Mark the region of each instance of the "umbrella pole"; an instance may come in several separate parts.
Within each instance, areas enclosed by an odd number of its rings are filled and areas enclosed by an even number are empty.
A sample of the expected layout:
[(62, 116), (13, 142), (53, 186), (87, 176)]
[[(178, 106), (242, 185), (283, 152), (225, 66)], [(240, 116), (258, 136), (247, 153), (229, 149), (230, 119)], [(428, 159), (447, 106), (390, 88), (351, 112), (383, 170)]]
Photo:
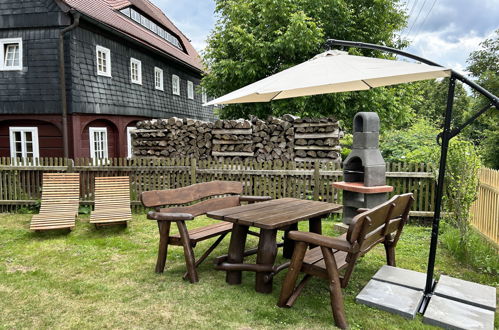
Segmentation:
[(441, 213), (442, 200), (447, 158), (449, 143), (452, 137), (451, 126), (452, 113), (454, 101), (456, 79), (453, 75), (450, 79), (447, 100), (443, 132), (441, 134), (441, 151), (438, 178), (436, 190), (434, 215), (433, 219), (430, 249), (429, 254), (425, 292), (425, 297), (421, 307), (421, 311), (425, 310), (433, 291), (433, 279), (439, 231), (439, 225)]

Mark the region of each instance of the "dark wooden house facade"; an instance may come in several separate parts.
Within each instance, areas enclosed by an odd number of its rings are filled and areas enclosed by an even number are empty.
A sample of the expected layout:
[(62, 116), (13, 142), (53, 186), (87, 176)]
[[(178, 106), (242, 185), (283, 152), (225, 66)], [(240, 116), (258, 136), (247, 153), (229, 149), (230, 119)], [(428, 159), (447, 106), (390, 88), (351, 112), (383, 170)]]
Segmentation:
[(82, 157), (105, 158), (130, 156), (130, 130), (139, 120), (151, 118), (185, 117), (206, 120), (213, 120), (213, 108), (201, 106), (208, 99), (199, 86), (202, 68), (198, 54), (188, 40), (160, 10), (147, 0), (34, 0), (12, 1), (0, 1), (0, 157)]

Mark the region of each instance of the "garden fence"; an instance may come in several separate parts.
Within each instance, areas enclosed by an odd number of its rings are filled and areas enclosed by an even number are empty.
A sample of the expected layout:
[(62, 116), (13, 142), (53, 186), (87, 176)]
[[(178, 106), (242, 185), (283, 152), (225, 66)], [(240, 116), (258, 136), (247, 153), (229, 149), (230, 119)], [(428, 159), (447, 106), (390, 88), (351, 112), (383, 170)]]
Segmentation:
[[(32, 163), (18, 161), (14, 162), (9, 158), (0, 158), (0, 212), (14, 211), (20, 207), (37, 204), (41, 196), (41, 180), (43, 172), (80, 172), (80, 200), (82, 205), (93, 205), (94, 178), (98, 176), (115, 176), (126, 175), (130, 176), (132, 205), (137, 212), (140, 207), (139, 195), (142, 191), (179, 188), (195, 183), (217, 180), (230, 180), (244, 182), (245, 195), (269, 195), (274, 198), (291, 197), (341, 203), (341, 191), (332, 187), (333, 182), (342, 180), (342, 172), (339, 164), (333, 163), (284, 162), (280, 161), (267, 162), (226, 160), (164, 159), (139, 158), (125, 159), (111, 159), (97, 162), (87, 159), (41, 158)], [(411, 212), (413, 216), (429, 217), (433, 216), (433, 207), (435, 188), (435, 182), (430, 166), (423, 164), (389, 163), (387, 167), (387, 184), (394, 186), (394, 194), (413, 191), (416, 201)]]
[(479, 180), (478, 197), (471, 209), (471, 221), (472, 225), (493, 242), (499, 245), (499, 171), (486, 168), (482, 168), (479, 173)]

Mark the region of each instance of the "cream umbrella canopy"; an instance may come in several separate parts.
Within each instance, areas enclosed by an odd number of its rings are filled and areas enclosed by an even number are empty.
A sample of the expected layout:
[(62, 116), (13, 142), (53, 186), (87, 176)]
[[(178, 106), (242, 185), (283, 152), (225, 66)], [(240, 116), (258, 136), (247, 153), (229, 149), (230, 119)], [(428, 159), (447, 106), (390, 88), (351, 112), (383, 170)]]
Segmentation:
[(425, 64), (350, 55), (345, 51), (330, 50), (316, 56), (312, 59), (246, 86), (209, 102), (204, 105), (262, 102), (268, 102), (274, 100), (303, 96), (351, 91), (366, 90), (372, 88), (435, 78), (447, 77), (451, 76), (451, 70), (442, 67)]

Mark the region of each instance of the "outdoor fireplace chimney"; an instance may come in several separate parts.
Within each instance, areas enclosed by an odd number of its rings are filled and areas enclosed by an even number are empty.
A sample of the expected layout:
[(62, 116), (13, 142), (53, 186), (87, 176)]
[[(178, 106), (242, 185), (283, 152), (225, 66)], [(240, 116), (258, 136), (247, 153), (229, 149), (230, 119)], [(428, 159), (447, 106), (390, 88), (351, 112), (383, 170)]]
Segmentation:
[(386, 185), (386, 165), (379, 149), (379, 133), (380, 123), (378, 115), (374, 112), (360, 112), (355, 115), (353, 122), (353, 143), (352, 150), (343, 163), (344, 182), (333, 183), (334, 188), (343, 189), (343, 224), (350, 224), (354, 216), (358, 214), (357, 210), (360, 208), (371, 208), (387, 200), (387, 192), (393, 191), (393, 187)]

